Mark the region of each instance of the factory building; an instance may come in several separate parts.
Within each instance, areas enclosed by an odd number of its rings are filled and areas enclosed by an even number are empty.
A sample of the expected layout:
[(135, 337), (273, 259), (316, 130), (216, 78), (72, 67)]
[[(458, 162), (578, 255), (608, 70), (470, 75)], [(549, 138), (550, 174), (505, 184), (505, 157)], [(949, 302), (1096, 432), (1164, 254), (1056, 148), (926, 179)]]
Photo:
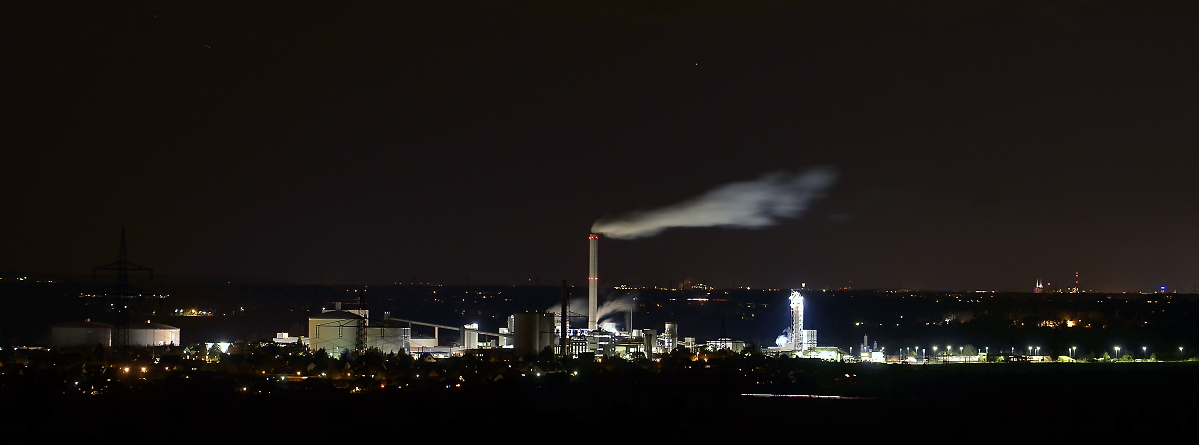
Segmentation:
[(780, 335), (776, 341), (777, 347), (764, 348), (766, 353), (796, 357), (818, 358), (828, 360), (841, 361), (846, 354), (835, 348), (821, 348), (817, 346), (817, 330), (804, 329), (805, 298), (799, 290), (792, 289), (789, 298), (789, 305), (791, 316), (791, 322), (784, 335)]
[(314, 351), (323, 349), (332, 356), (338, 356), (343, 353), (377, 348), (382, 354), (421, 352), (425, 352), (438, 347), (437, 337), (414, 337), (409, 322), (389, 318), (386, 313), (383, 320), (370, 321), (368, 310), (341, 310), (339, 303), (335, 308), (309, 318), (309, 348)]
[(839, 362), (844, 361), (849, 354), (837, 347), (816, 347), (801, 352), (797, 351), (798, 357), (819, 359), (829, 361)]
[(438, 340), (436, 337), (420, 336), (412, 336), (409, 342), (410, 348), (407, 350), (411, 353), (418, 354), (426, 352), (432, 352), (439, 351)]
[(616, 355), (615, 345), (616, 339), (614, 333), (601, 330), (596, 330), (588, 333), (586, 337), (587, 350), (594, 353), (597, 356), (607, 357)]
[(725, 337), (710, 341), (707, 341), (706, 348), (710, 350), (715, 351), (726, 349), (733, 351), (731, 352), (739, 353), (745, 349), (745, 342), (741, 340), (737, 340)]
[[(332, 356), (375, 349), (384, 354), (430, 354), (436, 357), (447, 357), (486, 345), (492, 347), (505, 347), (514, 343), (511, 334), (520, 330), (512, 329), (521, 323), (532, 323), (533, 327), (525, 332), (532, 332), (527, 348), (543, 348), (548, 345), (547, 334), (537, 335), (538, 330), (549, 331), (548, 336), (552, 336), (552, 327), (539, 318), (553, 318), (553, 314), (518, 314), (510, 317), (508, 328), (501, 328), (499, 332), (482, 332), (477, 324), (451, 326), (394, 318), (387, 311), (381, 320), (369, 318), (369, 311), (364, 309), (352, 310), (342, 310), (341, 303), (335, 303), (335, 308), (310, 317), (308, 329), (309, 335), (307, 344), (310, 350), (324, 350)], [(441, 346), (440, 333), (447, 329), (458, 331), (458, 346)], [(434, 335), (430, 337), (416, 335), (413, 331), (413, 325), (432, 328)], [(497, 341), (480, 342), (482, 336), (497, 337)]]
[(858, 361), (866, 363), (882, 363), (886, 362), (886, 358), (882, 349), (878, 348), (877, 341), (872, 344), (869, 342), (868, 335), (863, 335), (863, 341), (859, 348)]

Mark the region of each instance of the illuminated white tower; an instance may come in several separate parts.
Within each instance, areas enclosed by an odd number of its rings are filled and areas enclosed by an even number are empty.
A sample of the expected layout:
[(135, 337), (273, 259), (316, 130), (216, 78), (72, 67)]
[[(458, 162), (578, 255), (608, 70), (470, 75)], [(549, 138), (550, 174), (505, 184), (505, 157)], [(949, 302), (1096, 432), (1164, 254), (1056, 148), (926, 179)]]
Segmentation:
[(588, 289), (588, 330), (596, 330), (598, 321), (598, 269), (597, 265), (598, 259), (598, 243), (599, 235), (594, 233), (589, 235), (589, 245), (590, 249), (589, 262)]
[(792, 321), (790, 329), (790, 337), (789, 342), (793, 350), (802, 348), (803, 342), (803, 327), (804, 297), (796, 290), (792, 290), (791, 294), (789, 298), (790, 304)]
[(804, 330), (804, 298), (798, 290), (793, 290), (789, 298), (791, 311), (792, 321), (789, 334), (789, 342), (792, 350), (806, 351), (816, 347), (817, 335), (816, 330)]

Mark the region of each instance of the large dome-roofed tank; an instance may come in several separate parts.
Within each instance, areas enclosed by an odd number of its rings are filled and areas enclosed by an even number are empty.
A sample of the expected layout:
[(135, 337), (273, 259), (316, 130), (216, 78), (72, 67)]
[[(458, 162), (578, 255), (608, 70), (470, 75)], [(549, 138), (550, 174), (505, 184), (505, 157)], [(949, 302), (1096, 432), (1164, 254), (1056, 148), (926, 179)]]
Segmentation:
[(49, 344), (53, 347), (70, 346), (92, 346), (100, 344), (106, 347), (112, 346), (112, 339), (113, 325), (97, 322), (93, 322), (89, 319), (82, 322), (70, 322), (57, 324), (51, 327), (51, 339)]
[(159, 323), (152, 323), (147, 320), (145, 324), (139, 323), (134, 323), (129, 325), (129, 346), (155, 346), (180, 345), (180, 329), (175, 327)]
[(358, 332), (366, 327), (367, 322), (364, 316), (349, 311), (335, 310), (312, 315), (309, 319), (309, 348), (313, 351), (324, 349), (330, 356), (336, 357), (343, 353), (356, 350)]

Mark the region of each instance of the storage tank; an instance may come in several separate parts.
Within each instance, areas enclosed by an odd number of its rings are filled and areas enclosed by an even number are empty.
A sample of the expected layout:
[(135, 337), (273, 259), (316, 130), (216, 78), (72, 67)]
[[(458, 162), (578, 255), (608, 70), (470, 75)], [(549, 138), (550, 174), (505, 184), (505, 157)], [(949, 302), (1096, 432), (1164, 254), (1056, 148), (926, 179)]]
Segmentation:
[(369, 326), (367, 338), (369, 348), (377, 348), (384, 354), (388, 354), (392, 353), (399, 354), (405, 353), (411, 349), (411, 330), (406, 323), (385, 319), (380, 322), (376, 325)]
[(652, 360), (655, 358), (655, 349), (657, 346), (657, 333), (652, 329), (642, 329), (642, 339), (644, 351), (646, 358)]
[(678, 324), (673, 322), (666, 322), (663, 336), (664, 340), (664, 348), (667, 353), (669, 353), (679, 346), (678, 341)]
[(529, 354), (538, 354), (547, 346), (555, 345), (554, 326), (554, 314), (542, 312), (529, 312), (514, 315), (514, 339), (514, 348), (516, 353), (520, 355)]
[(309, 349), (313, 351), (324, 349), (330, 357), (337, 357), (344, 352), (357, 350), (356, 345), (359, 330), (364, 329), (366, 324), (365, 318), (360, 315), (346, 311), (329, 311), (309, 317)]
[(471, 324), (469, 325), (465, 325), (460, 331), (460, 339), (461, 347), (468, 349), (475, 349), (479, 347), (479, 331), (477, 328), (478, 324)]
[(144, 324), (137, 323), (129, 325), (129, 346), (155, 346), (180, 345), (180, 328), (158, 323), (152, 323), (147, 320)]
[(100, 344), (106, 347), (111, 347), (113, 325), (91, 321), (89, 319), (82, 322), (70, 322), (57, 324), (51, 327), (51, 347), (70, 346), (92, 346)]

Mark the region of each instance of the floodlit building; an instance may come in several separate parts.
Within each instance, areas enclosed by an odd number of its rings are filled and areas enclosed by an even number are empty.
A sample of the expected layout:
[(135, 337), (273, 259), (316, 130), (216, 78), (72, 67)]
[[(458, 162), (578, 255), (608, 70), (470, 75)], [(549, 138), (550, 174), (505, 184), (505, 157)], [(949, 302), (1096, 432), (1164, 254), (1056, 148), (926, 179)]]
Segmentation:
[(792, 321), (789, 331), (789, 336), (787, 344), (791, 350), (806, 351), (815, 348), (817, 344), (817, 337), (816, 330), (804, 330), (804, 298), (799, 291), (793, 289), (789, 298)]
[(883, 350), (878, 347), (877, 341), (872, 344), (870, 343), (867, 335), (863, 335), (863, 341), (859, 349), (859, 361), (867, 363), (883, 363), (887, 360)]
[(850, 354), (837, 347), (817, 347), (802, 351), (797, 351), (797, 357), (819, 359), (829, 361), (839, 362), (844, 361), (845, 357)]
[(736, 340), (729, 338), (719, 338), (715, 340), (708, 341), (706, 345), (707, 349), (715, 351), (725, 349), (727, 349), (738, 353), (745, 349), (745, 342), (741, 340)]
[(665, 352), (669, 353), (679, 346), (678, 341), (678, 324), (673, 322), (667, 322), (665, 325), (664, 333), (662, 337), (662, 345)]
[(687, 349), (694, 349), (696, 346), (696, 341), (695, 337), (684, 337), (682, 341), (679, 342), (678, 346)]
[(812, 351), (830, 349), (840, 351), (836, 348), (817, 348), (817, 330), (804, 329), (805, 298), (799, 290), (792, 289), (789, 297), (791, 322), (786, 331), (776, 339), (776, 347), (765, 348), (765, 352), (772, 354), (783, 355), (794, 357), (802, 357), (828, 359), (835, 356), (837, 361), (841, 361), (845, 353), (825, 351), (817, 353)]
[(642, 342), (640, 338), (635, 338), (627, 337), (622, 341), (618, 341), (614, 344), (613, 349), (614, 355), (627, 359), (632, 359), (639, 353), (648, 358), (649, 358), (652, 352), (647, 352), (646, 344)]
[(308, 337), (298, 336), (291, 336), (286, 332), (279, 332), (272, 340), (274, 344), (285, 345), (301, 345), (308, 346)]
[(615, 337), (613, 333), (601, 330), (596, 330), (588, 333), (586, 337), (588, 352), (594, 352), (596, 356), (601, 356), (606, 357), (613, 356), (617, 353), (614, 348)]
[(463, 329), (460, 330), (460, 346), (465, 349), (475, 349), (479, 347), (479, 327), (477, 323), (472, 323), (463, 326)]
[(410, 338), (409, 345), (410, 345), (409, 352), (412, 353), (417, 353), (430, 352), (439, 347), (438, 344), (438, 340), (436, 337), (422, 336), (414, 336)]

